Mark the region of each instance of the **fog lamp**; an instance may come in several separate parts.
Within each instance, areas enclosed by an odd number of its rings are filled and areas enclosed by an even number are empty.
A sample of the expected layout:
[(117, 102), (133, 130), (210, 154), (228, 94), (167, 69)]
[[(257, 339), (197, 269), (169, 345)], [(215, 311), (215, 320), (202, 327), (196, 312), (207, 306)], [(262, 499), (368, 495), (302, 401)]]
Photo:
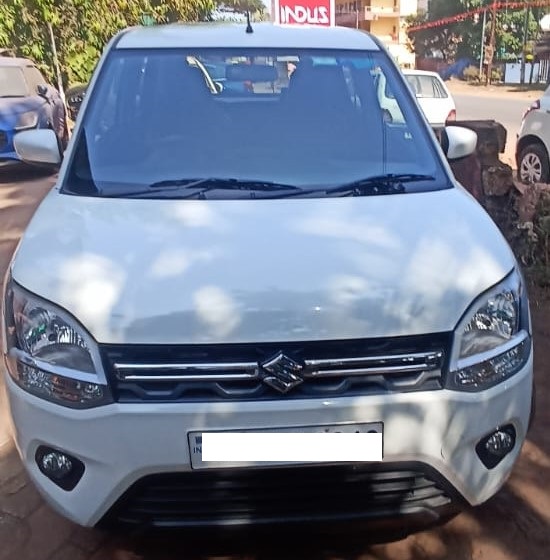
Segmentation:
[(58, 451), (50, 451), (43, 456), (41, 462), (42, 470), (52, 478), (59, 479), (65, 478), (68, 474), (69, 475), (73, 468), (72, 462), (68, 456)]
[(84, 471), (84, 465), (81, 461), (62, 451), (44, 446), (40, 446), (37, 450), (35, 457), (36, 462), (39, 469), (44, 475), (57, 485), (63, 489), (69, 491), (73, 489), (81, 478)]
[(498, 465), (505, 456), (511, 452), (515, 445), (516, 437), (515, 428), (511, 425), (507, 425), (497, 429), (493, 432), (479, 441), (476, 447), (476, 451), (480, 459), (487, 468), (491, 469)]

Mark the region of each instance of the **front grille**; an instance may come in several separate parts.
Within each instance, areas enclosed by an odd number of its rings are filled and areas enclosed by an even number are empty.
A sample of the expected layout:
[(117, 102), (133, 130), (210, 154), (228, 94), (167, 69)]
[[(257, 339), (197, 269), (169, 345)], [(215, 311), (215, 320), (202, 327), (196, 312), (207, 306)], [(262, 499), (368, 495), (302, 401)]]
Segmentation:
[(113, 506), (103, 521), (146, 526), (169, 527), (228, 525), (256, 525), (281, 522), (288, 523), (379, 519), (426, 512), (435, 518), (446, 509), (458, 506), (461, 499), (452, 487), (427, 466), (415, 463), (401, 464), (370, 464), (288, 468), (236, 469), (151, 475), (139, 480)]
[(7, 133), (4, 131), (0, 130), (0, 151), (2, 151), (6, 148), (8, 141)]
[(451, 338), (449, 333), (442, 334), (377, 339), (255, 344), (185, 345), (104, 345), (101, 349), (105, 366), (116, 400), (120, 402), (188, 402), (199, 401), (287, 399), (361, 395), (439, 389), (443, 387), (442, 372), (445, 368)]

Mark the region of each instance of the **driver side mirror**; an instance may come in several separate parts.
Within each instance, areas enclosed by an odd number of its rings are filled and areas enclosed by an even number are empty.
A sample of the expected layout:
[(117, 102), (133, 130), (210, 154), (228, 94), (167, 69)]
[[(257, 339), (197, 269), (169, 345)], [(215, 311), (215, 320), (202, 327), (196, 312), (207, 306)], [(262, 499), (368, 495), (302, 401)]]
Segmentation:
[(447, 126), (440, 132), (440, 140), (441, 146), (448, 160), (451, 161), (456, 160), (470, 156), (476, 151), (478, 138), (476, 132), (467, 128), (458, 126)]
[(61, 162), (62, 158), (57, 137), (54, 131), (49, 129), (35, 129), (17, 133), (14, 137), (14, 143), (15, 151), (22, 161), (32, 164), (52, 166), (58, 166)]
[(37, 87), (37, 94), (43, 97), (47, 96), (48, 90), (47, 86), (42, 84), (39, 84)]

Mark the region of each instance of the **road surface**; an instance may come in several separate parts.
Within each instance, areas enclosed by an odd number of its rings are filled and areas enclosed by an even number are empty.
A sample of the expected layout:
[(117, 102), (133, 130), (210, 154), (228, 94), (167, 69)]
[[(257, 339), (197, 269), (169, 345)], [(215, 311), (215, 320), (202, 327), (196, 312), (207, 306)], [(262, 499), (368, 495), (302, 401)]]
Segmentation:
[(501, 155), (501, 160), (515, 168), (514, 154), (515, 150), (516, 138), (521, 122), (522, 115), (529, 106), (542, 92), (530, 92), (522, 93), (474, 87), (452, 81), (448, 83), (456, 104), (458, 120), (479, 120), (492, 119), (502, 124), (507, 129), (507, 140), (505, 153)]

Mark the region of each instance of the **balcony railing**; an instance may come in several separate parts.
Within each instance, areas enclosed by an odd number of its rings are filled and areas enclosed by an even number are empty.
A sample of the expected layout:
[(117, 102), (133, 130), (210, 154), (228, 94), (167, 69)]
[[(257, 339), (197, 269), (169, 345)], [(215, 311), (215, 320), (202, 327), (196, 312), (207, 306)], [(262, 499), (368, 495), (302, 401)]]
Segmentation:
[(347, 11), (338, 12), (338, 7), (336, 14), (336, 24), (344, 26), (356, 26), (359, 22), (366, 21), (374, 21), (383, 18), (400, 18), (400, 7), (396, 6), (392, 7), (388, 6), (366, 6), (358, 10), (354, 11), (345, 10)]
[(391, 6), (364, 6), (364, 19), (368, 21), (373, 20), (380, 18), (391, 17), (400, 17), (400, 6), (389, 7)]

